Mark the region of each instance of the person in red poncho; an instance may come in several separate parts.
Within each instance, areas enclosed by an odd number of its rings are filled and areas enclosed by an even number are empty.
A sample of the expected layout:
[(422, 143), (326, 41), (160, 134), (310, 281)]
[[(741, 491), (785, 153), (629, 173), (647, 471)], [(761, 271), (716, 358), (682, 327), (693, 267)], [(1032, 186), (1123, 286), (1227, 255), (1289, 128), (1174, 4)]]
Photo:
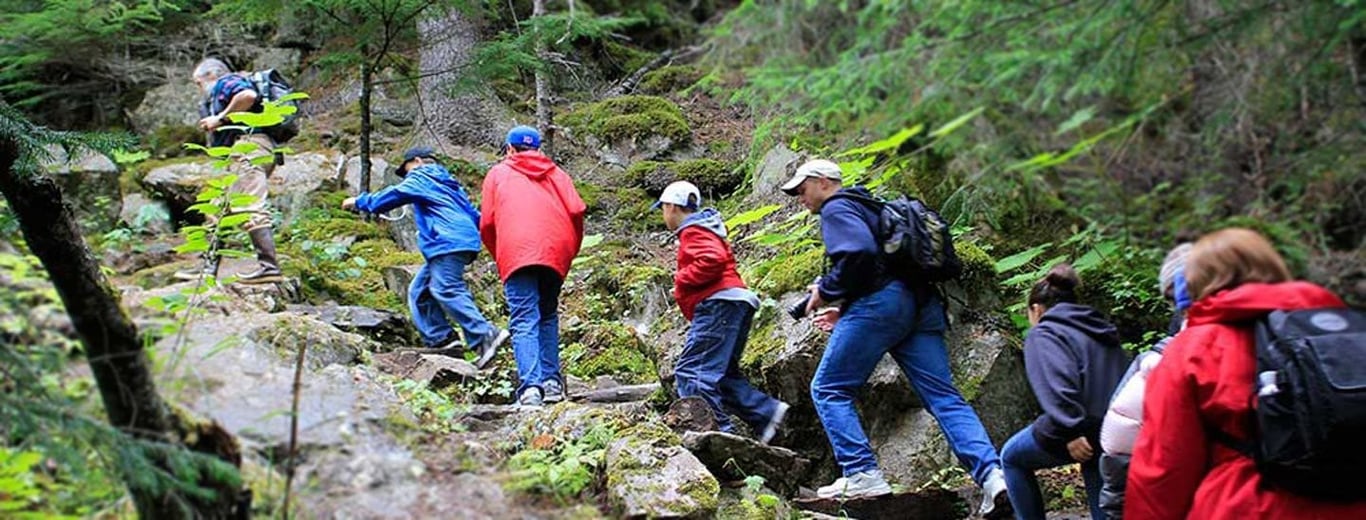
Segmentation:
[(564, 400), (564, 381), (559, 364), (559, 336), (558, 303), (561, 286), (582, 243), (586, 207), (568, 175), (540, 150), (540, 134), (533, 127), (517, 126), (507, 135), (506, 158), (487, 172), (482, 188), (480, 232), (484, 245), (492, 254), (503, 282), (510, 315), (513, 349), (520, 382), (517, 392), (518, 404), (533, 407)]
[(1255, 439), (1251, 426), (1256, 364), (1253, 323), (1273, 311), (1345, 306), (1341, 300), (1324, 288), (1307, 282), (1292, 281), (1284, 261), (1264, 237), (1247, 229), (1226, 229), (1203, 237), (1191, 250), (1185, 270), (1189, 293), (1196, 301), (1187, 313), (1187, 328), (1175, 337), (1165, 351), (1163, 361), (1154, 368), (1147, 382), (1141, 428), (1132, 455), (1124, 514), (1126, 520), (1167, 519), (1366, 519), (1366, 503), (1332, 503), (1320, 501), (1264, 485), (1253, 460), (1223, 443), (1216, 442), (1209, 433), (1211, 427), (1244, 442)]

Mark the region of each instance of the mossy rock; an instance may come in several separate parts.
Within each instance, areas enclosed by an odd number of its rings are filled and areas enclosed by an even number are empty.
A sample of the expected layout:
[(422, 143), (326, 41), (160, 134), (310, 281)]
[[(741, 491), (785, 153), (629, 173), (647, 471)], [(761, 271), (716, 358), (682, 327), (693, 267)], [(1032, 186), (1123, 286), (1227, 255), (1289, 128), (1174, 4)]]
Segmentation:
[(632, 95), (612, 98), (600, 102), (576, 105), (570, 112), (560, 117), (559, 122), (569, 128), (592, 136), (607, 144), (625, 139), (636, 139), (654, 136), (664, 137), (675, 143), (689, 141), (692, 130), (678, 105), (664, 98), (655, 96)]
[(963, 266), (963, 271), (960, 282), (969, 293), (987, 290), (996, 290), (998, 277), (995, 271), (995, 260), (985, 251), (975, 243), (967, 240), (957, 240), (954, 244), (955, 250)]
[(655, 95), (663, 95), (684, 89), (696, 83), (703, 75), (702, 71), (695, 66), (687, 65), (671, 65), (652, 71), (644, 76), (640, 84), (641, 93)]
[(201, 152), (191, 152), (185, 148), (184, 144), (189, 143), (202, 144), (205, 139), (205, 133), (194, 126), (180, 124), (182, 125), (165, 125), (157, 127), (151, 135), (144, 137), (144, 145), (150, 149), (152, 156), (160, 158), (189, 156), (202, 157)]
[(752, 276), (758, 289), (767, 294), (778, 295), (801, 290), (811, 284), (816, 277), (822, 274), (825, 261), (824, 249), (820, 247), (812, 247), (803, 251), (768, 260), (756, 267)]
[(697, 186), (705, 198), (718, 199), (734, 192), (744, 180), (742, 172), (733, 165), (710, 159), (695, 159), (675, 162), (642, 161), (634, 164), (628, 169), (623, 178), (628, 185), (642, 188), (648, 193), (655, 196), (661, 193), (668, 184), (677, 181), (688, 181)]
[(623, 430), (608, 449), (606, 464), (607, 495), (609, 503), (624, 517), (712, 518), (719, 505), (720, 484), (698, 459), (680, 445), (680, 440), (676, 434), (657, 422), (646, 422)]
[(564, 335), (567, 345), (562, 354), (563, 363), (568, 373), (580, 378), (589, 379), (606, 375), (628, 384), (644, 383), (657, 379), (657, 369), (647, 346), (633, 329), (620, 323), (594, 321), (583, 324), (574, 329), (566, 330)]

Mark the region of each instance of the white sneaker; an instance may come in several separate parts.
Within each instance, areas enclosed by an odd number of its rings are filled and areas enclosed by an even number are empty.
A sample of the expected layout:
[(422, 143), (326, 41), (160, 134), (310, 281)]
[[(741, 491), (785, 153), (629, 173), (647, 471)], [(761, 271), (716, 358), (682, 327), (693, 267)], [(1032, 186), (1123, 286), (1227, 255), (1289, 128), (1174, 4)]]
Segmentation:
[(817, 490), (817, 497), (827, 499), (851, 499), (873, 497), (891, 494), (891, 487), (885, 480), (880, 470), (871, 470), (840, 478), (830, 485), (822, 487)]
[(764, 444), (768, 444), (776, 435), (779, 428), (785, 419), (785, 415), (791, 406), (786, 403), (780, 401), (775, 409), (775, 411), (770, 420), (761, 434), (759, 441)]
[(543, 398), (543, 394), (541, 389), (533, 386), (527, 388), (522, 391), (518, 398), (518, 406), (524, 409), (539, 409), (543, 407), (544, 403)]
[(475, 364), (477, 368), (481, 370), (487, 367), (494, 357), (498, 348), (509, 339), (511, 333), (506, 329), (499, 329), (495, 328), (477, 347), (478, 356)]
[(1011, 515), (1012, 509), (1007, 491), (1007, 487), (1003, 471), (999, 468), (994, 468), (989, 473), (982, 485), (983, 495), (983, 500), (979, 508), (978, 514), (987, 519), (1005, 518)]

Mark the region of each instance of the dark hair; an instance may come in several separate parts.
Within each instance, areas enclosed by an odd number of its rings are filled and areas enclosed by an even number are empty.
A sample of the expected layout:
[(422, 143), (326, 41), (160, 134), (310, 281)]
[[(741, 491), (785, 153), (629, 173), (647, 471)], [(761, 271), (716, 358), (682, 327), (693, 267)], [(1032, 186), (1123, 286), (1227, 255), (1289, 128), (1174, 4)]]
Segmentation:
[(516, 152), (523, 152), (531, 150), (537, 150), (538, 147), (529, 146), (525, 145), (514, 144), (510, 145)]
[(1037, 282), (1029, 293), (1028, 300), (1029, 305), (1040, 304), (1046, 307), (1051, 307), (1059, 303), (1077, 303), (1077, 292), (1081, 286), (1081, 280), (1073, 267), (1066, 263), (1060, 263), (1053, 266), (1045, 277)]

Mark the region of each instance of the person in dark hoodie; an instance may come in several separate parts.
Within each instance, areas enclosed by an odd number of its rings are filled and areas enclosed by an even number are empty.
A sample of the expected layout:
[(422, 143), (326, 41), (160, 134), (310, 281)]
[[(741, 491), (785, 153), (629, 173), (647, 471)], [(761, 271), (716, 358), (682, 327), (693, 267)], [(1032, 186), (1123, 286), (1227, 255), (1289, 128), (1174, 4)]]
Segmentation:
[(484, 214), (479, 226), (484, 243), (496, 261), (511, 316), (509, 327), (513, 332), (512, 344), (520, 382), (517, 391), (517, 403), (528, 408), (564, 400), (564, 380), (559, 364), (559, 326), (558, 303), (562, 284), (582, 244), (586, 207), (568, 175), (539, 150), (541, 139), (537, 129), (518, 125), (507, 134), (504, 160), (493, 166), (484, 178), (481, 202)]
[(1034, 471), (1080, 462), (1092, 518), (1106, 518), (1098, 503), (1102, 484), (1098, 465), (1099, 433), (1112, 395), (1128, 365), (1128, 356), (1121, 347), (1116, 328), (1095, 309), (1077, 303), (1077, 294), (1081, 281), (1072, 266), (1064, 263), (1053, 266), (1045, 277), (1035, 284), (1029, 295), (1027, 313), (1032, 329), (1026, 334), (1024, 352), (1027, 377), (1044, 414), (1006, 441), (1001, 453), (1011, 503), (1018, 520), (1041, 520), (1045, 518), (1045, 508)]
[[(481, 314), (463, 278), (465, 269), (473, 262), (480, 249), (478, 229), (481, 214), (470, 202), (464, 188), (435, 158), (435, 152), (429, 147), (414, 147), (406, 152), (395, 172), (402, 180), (399, 184), (343, 200), (342, 209), (381, 214), (404, 205), (412, 205), (418, 233), (418, 245), (427, 263), (413, 277), (408, 293), (408, 301), (415, 325), (423, 342), (432, 353), (459, 357), (467, 347), (478, 353), (476, 364), (480, 369), (487, 365), (500, 345), (509, 337), (509, 333), (494, 326)], [(449, 315), (463, 330), (464, 346), (448, 321)]]
[(744, 420), (761, 442), (768, 443), (773, 439), (790, 406), (754, 388), (740, 371), (739, 362), (744, 350), (754, 315), (760, 304), (758, 297), (748, 289), (737, 272), (735, 258), (726, 239), (727, 232), (719, 212), (713, 208), (699, 209), (701, 196), (697, 186), (680, 180), (666, 187), (654, 207), (661, 210), (667, 228), (675, 233), (679, 240), (673, 295), (683, 314), (691, 323), (684, 347), (675, 365), (675, 382), (679, 398), (701, 397), (714, 412), (719, 429), (724, 432), (734, 432), (731, 412)]
[[(953, 384), (944, 337), (948, 319), (940, 296), (925, 283), (895, 278), (884, 270), (877, 240), (879, 214), (869, 202), (871, 194), (863, 187), (843, 188), (840, 166), (828, 160), (812, 160), (800, 166), (793, 177), (781, 187), (783, 192), (797, 197), (801, 204), (820, 217), (821, 235), (831, 267), (811, 288), (806, 312), (815, 314), (814, 325), (832, 333), (810, 386), (813, 401), (844, 476), (816, 491), (823, 498), (852, 498), (884, 495), (890, 493), (853, 402), (882, 357), (890, 353), (938, 423), (951, 449), (985, 492), (978, 513), (991, 519), (1009, 509), (1005, 481), (997, 453), (976, 413)], [(839, 302), (839, 306), (815, 312), (829, 302)]]

